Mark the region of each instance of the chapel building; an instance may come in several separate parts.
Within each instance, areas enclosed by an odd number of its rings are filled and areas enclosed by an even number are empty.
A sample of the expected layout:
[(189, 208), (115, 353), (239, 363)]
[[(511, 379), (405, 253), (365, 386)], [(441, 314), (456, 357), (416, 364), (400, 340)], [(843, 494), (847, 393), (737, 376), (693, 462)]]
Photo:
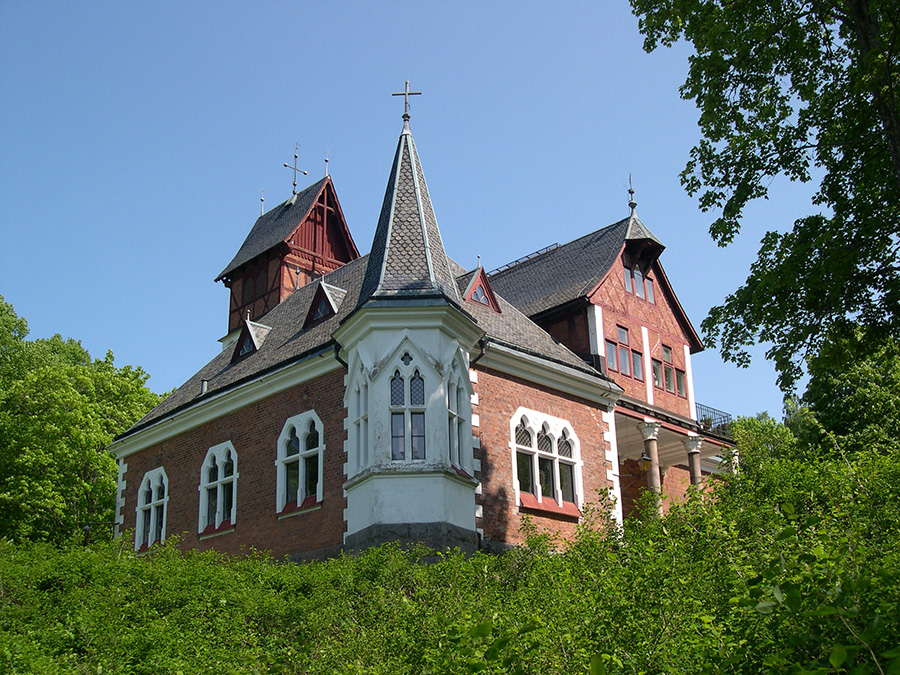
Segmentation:
[(554, 245), (487, 274), (481, 267), (469, 271), (447, 257), (406, 113), (370, 252), (361, 257), (344, 219), (331, 178), (327, 176), (260, 216), (233, 260), (218, 277), (230, 290), (228, 333), (217, 356), (111, 445), (119, 464), (116, 532), (132, 531), (138, 551), (177, 534), (183, 547), (239, 553), (252, 547), (296, 559), (327, 557), (391, 540), (420, 541), (438, 549), (495, 550), (523, 543), (522, 518), (571, 538), (590, 505), (609, 495), (617, 521), (628, 516), (642, 487), (661, 492), (664, 505), (719, 469), (723, 446), (729, 442), (716, 410), (697, 407), (690, 358), (704, 347), (676, 297), (659, 260), (664, 246), (638, 218), (633, 200), (628, 217), (565, 245)]

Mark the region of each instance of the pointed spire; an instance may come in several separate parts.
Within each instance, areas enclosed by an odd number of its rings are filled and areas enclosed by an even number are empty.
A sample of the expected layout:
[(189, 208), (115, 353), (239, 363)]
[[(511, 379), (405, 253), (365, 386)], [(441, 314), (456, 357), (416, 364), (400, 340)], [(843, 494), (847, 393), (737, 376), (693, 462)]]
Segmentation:
[(451, 274), (415, 145), (405, 112), (404, 125), (398, 143), (359, 298), (360, 306), (372, 297), (409, 296), (433, 296), (439, 293), (458, 304), (459, 298), (454, 278)]

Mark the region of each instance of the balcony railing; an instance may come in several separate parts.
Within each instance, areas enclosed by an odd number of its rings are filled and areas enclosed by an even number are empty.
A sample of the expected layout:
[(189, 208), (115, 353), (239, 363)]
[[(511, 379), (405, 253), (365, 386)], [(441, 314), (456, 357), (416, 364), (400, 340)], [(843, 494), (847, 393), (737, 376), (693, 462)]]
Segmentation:
[(702, 428), (711, 432), (732, 439), (732, 423), (733, 419), (730, 414), (700, 403), (695, 403), (698, 423)]

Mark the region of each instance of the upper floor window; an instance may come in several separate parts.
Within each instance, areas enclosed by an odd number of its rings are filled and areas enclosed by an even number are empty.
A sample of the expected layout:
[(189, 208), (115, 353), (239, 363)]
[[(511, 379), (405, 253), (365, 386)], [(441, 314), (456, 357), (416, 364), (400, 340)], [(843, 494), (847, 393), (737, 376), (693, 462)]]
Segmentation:
[(686, 372), (674, 366), (673, 355), (672, 348), (666, 345), (662, 345), (662, 362), (653, 359), (653, 382), (655, 387), (662, 389), (670, 393), (677, 393), (678, 396), (686, 397)]
[(631, 293), (642, 299), (647, 299), (650, 303), (655, 303), (654, 286), (653, 278), (644, 275), (639, 266), (635, 265), (633, 268), (623, 267), (624, 271), (624, 282), (626, 292)]
[(234, 525), (235, 519), (237, 468), (237, 455), (231, 443), (225, 442), (209, 449), (201, 469), (199, 490), (200, 492), (199, 531), (213, 530), (225, 525)]
[(629, 345), (629, 329), (617, 325), (617, 341), (606, 340), (606, 353), (607, 367), (629, 377), (633, 375), (636, 379), (643, 380), (642, 353), (631, 349)]
[(136, 526), (135, 549), (148, 547), (155, 543), (164, 541), (166, 530), (166, 508), (168, 500), (168, 480), (165, 470), (161, 467), (145, 473), (138, 491), (138, 501), (136, 509)]
[[(415, 460), (424, 460), (426, 456), (425, 431), (425, 380), (417, 368), (410, 377), (404, 378), (398, 368), (390, 381), (391, 441), (391, 458), (396, 461)], [(407, 351), (401, 359), (406, 367), (412, 362), (412, 358)]]
[(323, 476), (324, 444), (322, 424), (315, 411), (309, 411), (288, 419), (279, 438), (276, 463), (277, 469), (277, 482), (276, 486), (277, 498), (276, 508), (278, 512), (300, 508), (308, 508), (322, 501), (323, 491)]
[(576, 503), (580, 502), (580, 466), (577, 442), (566, 421), (531, 411), (520, 415), (511, 435), (515, 454), (514, 479), (518, 494), (526, 493), (536, 497), (538, 502), (551, 499), (561, 506), (563, 502)]

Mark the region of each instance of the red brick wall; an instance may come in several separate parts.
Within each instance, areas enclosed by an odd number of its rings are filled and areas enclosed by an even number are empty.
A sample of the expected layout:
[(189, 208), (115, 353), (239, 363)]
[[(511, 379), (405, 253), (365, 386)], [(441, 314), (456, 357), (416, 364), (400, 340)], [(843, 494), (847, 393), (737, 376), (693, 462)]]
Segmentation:
[[(473, 386), (478, 396), (478, 403), (472, 409), (480, 418), (479, 427), (473, 427), (474, 436), (480, 438), (481, 448), (475, 450), (475, 458), (481, 460), (481, 471), (475, 474), (482, 483), (482, 492), (475, 501), (483, 506), (483, 517), (477, 520), (477, 526), (483, 530), (485, 539), (491, 542), (517, 545), (523, 543), (522, 520), (523, 514), (515, 503), (510, 443), (510, 421), (520, 406), (567, 420), (579, 440), (583, 465), (583, 494), (586, 502), (596, 502), (599, 491), (611, 487), (606, 471), (611, 467), (606, 459), (608, 444), (602, 437), (608, 426), (602, 421), (602, 408), (580, 398), (564, 394), (476, 365), (478, 381)], [(532, 521), (542, 530), (549, 530), (564, 538), (574, 538), (577, 523), (571, 519), (531, 514)]]
[[(647, 326), (649, 333), (650, 357), (662, 362), (663, 358), (662, 348), (664, 344), (672, 348), (674, 368), (686, 371), (684, 347), (689, 342), (672, 309), (674, 300), (665, 290), (660, 282), (661, 275), (657, 274), (658, 266), (654, 264), (651, 276), (654, 280), (655, 302), (651, 303), (625, 290), (623, 265), (620, 258), (612, 267), (607, 277), (590, 300), (603, 308), (604, 338), (603, 353), (605, 357), (605, 339), (617, 341), (617, 325), (628, 329), (630, 348), (643, 352), (641, 326)], [(691, 417), (687, 398), (654, 387), (654, 405), (686, 417)], [(647, 401), (645, 382), (609, 370), (609, 374), (625, 390), (625, 394), (642, 401)], [(652, 380), (652, 372), (645, 372), (643, 378)]]
[[(125, 529), (134, 529), (137, 492), (145, 472), (163, 465), (169, 481), (166, 528), (167, 536), (180, 535), (182, 548), (215, 549), (228, 553), (239, 553), (252, 547), (270, 551), (277, 557), (306, 553), (314, 556), (336, 552), (342, 543), (344, 530), (343, 511), (347, 503), (343, 496), (345, 442), (343, 395), (344, 370), (339, 370), (275, 395), (127, 457), (126, 487), (123, 511)], [(287, 418), (314, 408), (324, 426), (323, 500), (319, 509), (279, 520), (276, 513), (276, 465), (277, 441)], [(209, 447), (231, 440), (238, 458), (237, 505), (234, 531), (201, 541), (198, 534), (199, 492), (200, 470)]]

